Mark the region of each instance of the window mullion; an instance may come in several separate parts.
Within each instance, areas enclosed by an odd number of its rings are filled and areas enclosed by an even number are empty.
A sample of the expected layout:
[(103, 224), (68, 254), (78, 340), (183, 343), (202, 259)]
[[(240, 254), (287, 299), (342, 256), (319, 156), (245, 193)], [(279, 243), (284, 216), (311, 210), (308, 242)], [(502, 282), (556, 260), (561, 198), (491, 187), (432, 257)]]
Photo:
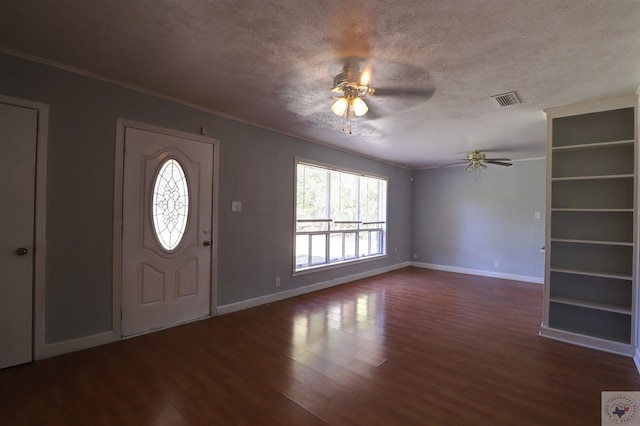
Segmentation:
[(331, 171), (327, 169), (326, 174), (326, 214), (325, 212), (326, 217), (329, 221), (327, 223), (327, 227), (325, 237), (325, 264), (331, 264), (330, 253), (330, 237), (332, 229), (332, 224), (331, 203), (332, 199), (331, 182)]
[(357, 231), (356, 234), (355, 249), (356, 259), (360, 257), (360, 241), (361, 219), (361, 202), (360, 204), (361, 185), (362, 177), (359, 176), (357, 180), (356, 191), (356, 219), (358, 222), (356, 226)]
[(330, 232), (326, 232), (325, 235), (325, 262), (326, 264), (330, 264), (331, 263), (330, 254)]
[[(331, 219), (331, 202), (332, 198), (331, 189), (331, 171), (327, 169), (326, 174), (326, 189), (327, 187), (326, 194), (325, 193), (326, 200), (325, 215), (327, 219)], [(329, 231), (331, 228), (331, 224), (329, 221)]]
[[(361, 222), (361, 213), (360, 198), (360, 194), (361, 182), (362, 178), (358, 177), (357, 181), (356, 190), (356, 212), (357, 218), (356, 216), (356, 221)], [(360, 222), (357, 226), (358, 229), (360, 229)]]

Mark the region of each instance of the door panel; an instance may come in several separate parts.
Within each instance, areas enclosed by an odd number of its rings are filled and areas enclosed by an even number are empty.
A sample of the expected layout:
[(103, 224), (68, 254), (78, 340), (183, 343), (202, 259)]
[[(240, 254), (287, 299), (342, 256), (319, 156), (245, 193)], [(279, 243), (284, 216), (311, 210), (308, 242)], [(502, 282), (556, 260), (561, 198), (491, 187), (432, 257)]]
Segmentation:
[[(123, 202), (122, 269), (122, 334), (126, 336), (173, 325), (182, 322), (207, 316), (210, 312), (211, 268), (211, 253), (213, 146), (199, 141), (128, 127), (125, 132), (125, 152)], [(167, 164), (174, 165), (166, 168), (185, 172), (168, 172), (157, 179), (158, 174)], [(186, 225), (181, 237), (177, 236), (184, 221), (182, 215), (186, 211)], [(164, 234), (156, 233), (159, 228)]]
[(0, 270), (2, 274), (0, 281), (0, 368), (32, 361), (33, 256), (36, 153), (38, 110), (0, 103), (0, 191), (3, 206), (0, 210)]

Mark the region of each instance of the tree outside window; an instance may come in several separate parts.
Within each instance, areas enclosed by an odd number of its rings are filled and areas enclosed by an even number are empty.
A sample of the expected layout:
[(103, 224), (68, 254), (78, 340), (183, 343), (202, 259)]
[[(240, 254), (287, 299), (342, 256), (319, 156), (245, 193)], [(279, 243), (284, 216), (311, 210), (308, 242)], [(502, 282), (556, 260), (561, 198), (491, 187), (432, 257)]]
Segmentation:
[(295, 251), (295, 272), (335, 264), (350, 262), (373, 256), (385, 255), (386, 205), (387, 179), (301, 161), (296, 163), (296, 228)]

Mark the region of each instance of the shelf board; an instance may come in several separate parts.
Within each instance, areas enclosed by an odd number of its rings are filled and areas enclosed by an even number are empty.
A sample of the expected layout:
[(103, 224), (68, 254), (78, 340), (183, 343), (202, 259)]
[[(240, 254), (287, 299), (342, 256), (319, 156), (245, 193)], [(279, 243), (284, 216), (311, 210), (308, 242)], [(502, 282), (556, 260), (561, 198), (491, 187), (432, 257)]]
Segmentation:
[(605, 175), (583, 176), (561, 177), (553, 177), (551, 181), (570, 181), (591, 180), (596, 180), (619, 179), (633, 179), (635, 174), (619, 174), (617, 175)]
[(604, 273), (595, 271), (580, 269), (553, 268), (548, 269), (553, 272), (561, 272), (571, 274), (591, 276), (607, 278), (621, 279), (626, 280), (632, 280), (633, 278), (631, 275), (615, 273)]
[(630, 344), (628, 340), (624, 340), (608, 339), (604, 337), (593, 336), (582, 332), (577, 332), (555, 327), (551, 327), (547, 324), (543, 323), (540, 329), (539, 335), (543, 337), (574, 344), (581, 346), (597, 349), (630, 357), (634, 356), (636, 352), (635, 347)]
[(550, 297), (550, 302), (560, 303), (592, 309), (618, 313), (622, 314), (631, 315), (632, 312), (630, 307), (624, 307), (615, 305), (599, 303), (588, 301), (568, 298)]
[(571, 243), (590, 244), (609, 245), (622, 246), (633, 246), (633, 242), (608, 241), (592, 240), (567, 239), (557, 238), (551, 238), (550, 241), (553, 242), (562, 242)]
[(636, 142), (633, 140), (620, 140), (622, 141), (617, 141), (603, 142), (587, 144), (581, 144), (564, 146), (560, 146), (552, 147), (552, 151), (560, 151), (583, 150), (587, 150), (602, 149), (612, 147), (630, 145), (632, 145)]
[(612, 209), (606, 208), (553, 208), (552, 206), (551, 211), (554, 212), (556, 211), (561, 212), (632, 212), (635, 210), (632, 208), (610, 208)]

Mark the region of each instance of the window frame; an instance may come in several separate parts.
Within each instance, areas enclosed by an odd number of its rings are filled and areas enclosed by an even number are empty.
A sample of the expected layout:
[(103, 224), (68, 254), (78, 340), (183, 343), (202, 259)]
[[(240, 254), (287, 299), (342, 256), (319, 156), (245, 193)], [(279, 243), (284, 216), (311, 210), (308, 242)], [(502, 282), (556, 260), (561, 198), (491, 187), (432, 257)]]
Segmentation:
[[(388, 258), (388, 237), (387, 233), (388, 219), (388, 194), (389, 180), (388, 176), (342, 167), (303, 158), (295, 157), (294, 165), (293, 206), (293, 267), (292, 275), (295, 276), (372, 261)], [(311, 219), (300, 219), (300, 221), (311, 221), (320, 222), (324, 221), (328, 223), (327, 231), (318, 231), (318, 234), (326, 234), (326, 245), (330, 243), (332, 233), (343, 231), (349, 233), (353, 231), (356, 235), (355, 245), (360, 241), (358, 237), (362, 231), (371, 231), (380, 232), (381, 241), (379, 245), (382, 252), (378, 254), (368, 255), (346, 259), (343, 251), (341, 259), (332, 262), (329, 255), (324, 262), (297, 268), (297, 239), (299, 235), (310, 235), (309, 240), (313, 234), (303, 232), (299, 234), (298, 229), (298, 166), (301, 164), (324, 169), (330, 172), (337, 172), (355, 176), (359, 179), (363, 177), (381, 180), (385, 182), (383, 200), (379, 200), (384, 220), (365, 223), (369, 224), (380, 224), (380, 228), (370, 229), (360, 229), (362, 221), (356, 223), (360, 224), (355, 230), (331, 230), (330, 223), (346, 223), (339, 220), (335, 222), (329, 218), (315, 220)], [(330, 209), (330, 181), (327, 197), (327, 209)], [(370, 236), (372, 232), (368, 232), (368, 244), (371, 245)], [(359, 211), (360, 202), (358, 198), (357, 204)], [(330, 250), (327, 245), (326, 251), (328, 255)], [(344, 234), (342, 243), (344, 249)]]

